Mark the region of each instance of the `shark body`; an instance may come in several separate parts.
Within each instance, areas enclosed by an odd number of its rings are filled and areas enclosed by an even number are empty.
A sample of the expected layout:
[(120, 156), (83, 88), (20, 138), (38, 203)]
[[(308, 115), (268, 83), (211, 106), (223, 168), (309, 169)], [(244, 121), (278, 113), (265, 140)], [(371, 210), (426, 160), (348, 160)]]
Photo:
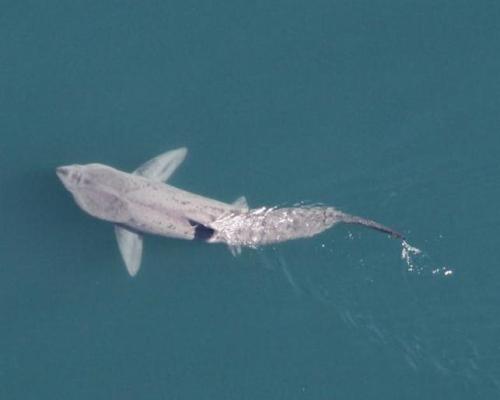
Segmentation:
[(249, 209), (245, 198), (241, 197), (231, 204), (201, 196), (175, 187), (165, 183), (185, 158), (188, 149), (180, 148), (160, 155), (145, 163), (132, 173), (127, 173), (102, 164), (73, 165), (58, 167), (56, 173), (81, 209), (94, 217), (113, 223), (121, 255), (130, 275), (135, 276), (140, 268), (143, 246), (142, 233), (189, 240), (200, 239), (212, 243), (226, 243), (234, 254), (239, 254), (242, 247), (255, 247), (295, 239), (314, 236), (340, 222), (363, 225), (389, 234), (395, 237), (403, 238), (401, 234), (376, 222), (344, 213), (333, 207), (326, 206), (270, 207)]

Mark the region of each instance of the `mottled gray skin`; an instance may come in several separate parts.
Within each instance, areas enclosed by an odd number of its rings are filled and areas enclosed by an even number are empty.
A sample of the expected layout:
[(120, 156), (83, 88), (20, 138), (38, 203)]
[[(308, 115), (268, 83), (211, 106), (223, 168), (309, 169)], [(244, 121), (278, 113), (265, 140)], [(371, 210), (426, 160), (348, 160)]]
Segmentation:
[(227, 213), (238, 212), (238, 208), (234, 206), (185, 191), (161, 182), (152, 181), (137, 175), (129, 174), (101, 164), (90, 164), (83, 166), (75, 165), (58, 169), (58, 174), (66, 187), (72, 194), (76, 202), (84, 211), (97, 218), (140, 232), (190, 240), (195, 238), (195, 227), (193, 222), (206, 226)]
[(314, 236), (342, 221), (344, 214), (333, 208), (320, 206), (310, 207), (304, 206), (300, 207), (278, 208), (263, 208), (225, 215), (211, 223), (210, 227), (214, 229), (215, 233), (209, 241), (226, 243), (232, 246), (238, 246), (257, 247), (261, 245), (276, 243), (301, 238)]
[(322, 206), (304, 206), (281, 208), (262, 208), (249, 210), (245, 197), (240, 197), (232, 204), (225, 203), (179, 189), (166, 183), (186, 157), (187, 148), (182, 147), (161, 154), (147, 161), (129, 174), (101, 164), (75, 165), (57, 167), (56, 173), (82, 210), (95, 217), (112, 223), (120, 252), (128, 273), (133, 277), (140, 270), (143, 248), (143, 239), (141, 233), (146, 233), (189, 240), (200, 239), (213, 243), (226, 243), (233, 255), (239, 254), (242, 247), (253, 247), (317, 235), (339, 222), (363, 225), (402, 238), (400, 234), (376, 222), (343, 213), (332, 207)]
[(375, 222), (343, 213), (332, 207), (322, 206), (304, 206), (284, 208), (262, 208), (250, 210), (240, 205), (232, 205), (191, 193), (161, 182), (153, 181), (137, 175), (129, 174), (101, 164), (90, 164), (83, 166), (76, 165), (58, 168), (58, 174), (66, 188), (71, 192), (76, 202), (84, 211), (97, 218), (108, 221), (136, 232), (140, 232), (190, 240), (195, 239), (197, 227), (208, 228), (210, 233), (206, 240), (211, 243), (225, 243), (233, 247), (255, 247), (295, 239), (314, 236), (340, 222), (363, 225), (398, 237), (402, 237), (399, 233)]
[(225, 215), (213, 222), (210, 226), (216, 231), (209, 242), (222, 242), (232, 246), (242, 246), (253, 247), (307, 237), (311, 237), (320, 233), (338, 223), (358, 224), (387, 233), (396, 237), (402, 238), (402, 235), (388, 228), (373, 221), (343, 213), (335, 208), (326, 206), (302, 206), (298, 207), (278, 208), (263, 208)]

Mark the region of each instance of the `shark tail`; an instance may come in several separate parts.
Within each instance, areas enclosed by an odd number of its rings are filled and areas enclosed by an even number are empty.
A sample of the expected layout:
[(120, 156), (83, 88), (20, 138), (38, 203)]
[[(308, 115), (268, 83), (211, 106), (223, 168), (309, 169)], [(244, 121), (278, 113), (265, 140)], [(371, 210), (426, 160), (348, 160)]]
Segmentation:
[(359, 225), (373, 229), (381, 232), (386, 233), (396, 238), (400, 239), (405, 240), (404, 235), (398, 232), (391, 228), (387, 227), (372, 220), (367, 219), (360, 217), (347, 214), (343, 214), (340, 219), (341, 222), (349, 224), (354, 224)]

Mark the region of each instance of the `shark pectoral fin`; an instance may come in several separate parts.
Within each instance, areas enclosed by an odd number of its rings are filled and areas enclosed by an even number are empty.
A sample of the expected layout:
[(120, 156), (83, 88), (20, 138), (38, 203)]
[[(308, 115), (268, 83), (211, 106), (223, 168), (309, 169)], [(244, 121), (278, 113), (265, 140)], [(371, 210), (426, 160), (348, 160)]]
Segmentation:
[(158, 156), (148, 161), (135, 170), (134, 174), (156, 181), (162, 182), (166, 182), (178, 167), (185, 159), (187, 152), (187, 148), (183, 147), (178, 149), (169, 151)]
[(228, 245), (228, 247), (232, 255), (235, 257), (241, 254), (242, 250), (241, 246), (238, 246)]
[(245, 196), (241, 196), (232, 203), (233, 206), (243, 211), (248, 211), (249, 207)]
[(143, 244), (142, 236), (125, 228), (115, 226), (115, 233), (119, 248), (121, 254), (129, 274), (133, 277), (138, 273), (141, 264)]

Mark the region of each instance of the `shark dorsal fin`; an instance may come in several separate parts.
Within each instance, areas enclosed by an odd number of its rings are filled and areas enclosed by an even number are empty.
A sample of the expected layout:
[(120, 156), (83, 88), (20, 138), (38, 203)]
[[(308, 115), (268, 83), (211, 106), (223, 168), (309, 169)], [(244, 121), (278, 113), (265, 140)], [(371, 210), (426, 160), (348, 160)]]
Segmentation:
[(233, 206), (244, 211), (248, 211), (249, 207), (245, 196), (241, 196), (232, 203), (232, 207)]
[(178, 167), (185, 159), (187, 152), (187, 148), (183, 147), (178, 149), (172, 150), (162, 154), (148, 161), (135, 170), (134, 173), (148, 179), (160, 182), (166, 182)]

